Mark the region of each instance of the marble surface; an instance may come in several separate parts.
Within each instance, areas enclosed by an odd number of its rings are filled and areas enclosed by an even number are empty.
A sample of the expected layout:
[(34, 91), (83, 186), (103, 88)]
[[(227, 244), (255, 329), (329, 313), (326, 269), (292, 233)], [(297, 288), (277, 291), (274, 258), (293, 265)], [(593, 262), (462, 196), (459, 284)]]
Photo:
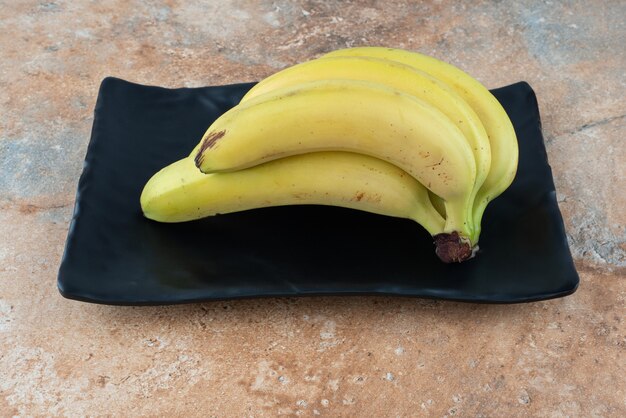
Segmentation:
[[(460, 2), (264, 0), (193, 1), (66, 1), (0, 0), (0, 283), (0, 416), (151, 415), (223, 417), (302, 416), (449, 416), (626, 417), (626, 333), (625, 319), (626, 234), (626, 75), (626, 4), (622, 1), (490, 1)], [(545, 138), (570, 243), (581, 278), (580, 290), (566, 298), (524, 305), (494, 306), (386, 297), (270, 299), (145, 308), (97, 306), (62, 299), (56, 288), (56, 277), (87, 145), (98, 84), (108, 74), (141, 83), (175, 87), (208, 85), (257, 80), (280, 69), (337, 48), (359, 45), (386, 45), (424, 52), (458, 65), (492, 88), (526, 79), (536, 91), (542, 113)]]

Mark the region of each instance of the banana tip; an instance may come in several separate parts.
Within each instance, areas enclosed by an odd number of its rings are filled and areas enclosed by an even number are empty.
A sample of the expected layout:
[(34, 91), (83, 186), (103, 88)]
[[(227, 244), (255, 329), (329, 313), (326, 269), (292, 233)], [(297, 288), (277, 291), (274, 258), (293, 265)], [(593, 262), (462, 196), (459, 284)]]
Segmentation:
[(476, 254), (477, 247), (472, 248), (470, 241), (466, 238), (461, 236), (458, 232), (455, 231), (451, 233), (442, 233), (434, 236), (435, 251), (438, 257), (445, 263), (458, 263), (472, 258)]
[(213, 148), (220, 139), (226, 134), (226, 130), (221, 131), (208, 133), (202, 141), (200, 146), (194, 159), (196, 165), (202, 172), (201, 166), (204, 161), (204, 153), (209, 149)]

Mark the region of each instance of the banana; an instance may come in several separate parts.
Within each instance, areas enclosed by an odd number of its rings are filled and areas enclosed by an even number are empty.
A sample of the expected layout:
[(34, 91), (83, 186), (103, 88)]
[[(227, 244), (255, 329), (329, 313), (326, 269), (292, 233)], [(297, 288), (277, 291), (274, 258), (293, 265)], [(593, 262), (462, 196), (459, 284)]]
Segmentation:
[(225, 173), (203, 174), (196, 167), (193, 158), (188, 157), (171, 164), (154, 175), (144, 187), (140, 200), (145, 217), (162, 222), (182, 222), (214, 215), (271, 206), (305, 204), (334, 205), (395, 217), (412, 219), (420, 224), (433, 236), (443, 232), (444, 220), (429, 203), (427, 191), (419, 182), (395, 166), (375, 158), (353, 153), (341, 152), (319, 152), (284, 158), (239, 171)]
[[(444, 82), (418, 69), (398, 62), (377, 58), (354, 56), (339, 56), (308, 61), (285, 69), (274, 74), (258, 83), (242, 98), (241, 103), (245, 103), (249, 100), (272, 92), (277, 89), (294, 86), (311, 81), (330, 79), (341, 79), (358, 80), (383, 84), (419, 98), (431, 104), (451, 119), (466, 137), (473, 152), (476, 165), (476, 177), (471, 197), (472, 205), (467, 208), (471, 212), (474, 199), (489, 172), (491, 161), (491, 150), (488, 137), (481, 121), (469, 104)], [(472, 215), (470, 213), (470, 230), (474, 230)]]
[(472, 151), (460, 129), (440, 111), (424, 101), (395, 89), (375, 83), (351, 80), (322, 80), (302, 83), (292, 87), (280, 88), (239, 105), (224, 114), (211, 125), (194, 151), (196, 164), (204, 173), (240, 170), (283, 157), (317, 151), (351, 151), (379, 158), (395, 165), (407, 172), (444, 200), (447, 220), (443, 233), (455, 235), (464, 251), (472, 247), (470, 217), (471, 196), (476, 176), (476, 167)]
[(359, 47), (333, 51), (325, 55), (320, 59), (327, 59), (346, 56), (355, 56), (385, 59), (408, 65), (425, 72), (441, 80), (449, 85), (473, 108), (485, 127), (489, 140), (491, 152), (491, 164), (489, 172), (482, 186), (478, 191), (473, 206), (473, 221), (474, 229), (472, 241), (476, 242), (480, 234), (480, 227), (483, 214), (489, 202), (501, 194), (512, 182), (516, 173), (519, 153), (516, 135), (510, 119), (496, 98), (478, 81), (455, 66), (425, 55), (398, 49), (377, 47)]

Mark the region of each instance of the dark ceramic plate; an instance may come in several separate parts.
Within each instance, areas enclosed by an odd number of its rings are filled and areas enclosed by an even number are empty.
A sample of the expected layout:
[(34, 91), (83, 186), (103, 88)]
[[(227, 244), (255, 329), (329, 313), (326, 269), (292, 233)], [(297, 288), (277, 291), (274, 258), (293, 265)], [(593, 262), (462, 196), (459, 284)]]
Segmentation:
[(109, 77), (102, 82), (97, 102), (91, 139), (79, 183), (75, 208), (58, 277), (58, 288), (64, 297), (89, 302), (132, 305), (165, 304), (247, 297), (321, 295), (374, 294), (422, 297), (497, 303), (529, 302), (572, 294), (580, 282), (570, 254), (543, 141), (536, 98), (528, 83), (519, 83), (492, 91), (511, 116), (520, 144), (519, 170), (512, 186), (486, 209), (478, 256), (459, 265), (445, 265), (436, 258), (430, 236), (415, 222), (340, 208), (319, 206), (296, 206), (259, 209), (180, 224), (162, 224), (143, 218), (138, 201), (144, 183), (160, 168), (187, 155), (213, 120), (237, 103), (252, 84), (186, 89), (168, 89), (134, 84)]

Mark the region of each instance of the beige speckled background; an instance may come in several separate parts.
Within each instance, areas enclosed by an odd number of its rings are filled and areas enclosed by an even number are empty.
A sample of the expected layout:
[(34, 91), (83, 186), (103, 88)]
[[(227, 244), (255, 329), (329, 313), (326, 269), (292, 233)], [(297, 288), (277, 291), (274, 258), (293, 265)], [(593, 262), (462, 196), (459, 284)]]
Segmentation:
[[(226, 417), (320, 416), (607, 417), (626, 417), (626, 335), (625, 316), (626, 228), (626, 74), (626, 4), (622, 1), (496, 1), (460, 2), (434, 1), (175, 1), (66, 1), (0, 0), (0, 359), (0, 416), (91, 415), (142, 415)], [(56, 290), (56, 277), (88, 140), (98, 85), (109, 74), (140, 83), (168, 86), (198, 86), (257, 80), (281, 68), (337, 48), (367, 44), (399, 47), (431, 54), (462, 67), (492, 88), (526, 79), (536, 91), (542, 112), (544, 132), (571, 247), (582, 280), (578, 292), (567, 298), (523, 305), (492, 306), (410, 299), (375, 297), (272, 299), (147, 308), (97, 306), (62, 299)]]

